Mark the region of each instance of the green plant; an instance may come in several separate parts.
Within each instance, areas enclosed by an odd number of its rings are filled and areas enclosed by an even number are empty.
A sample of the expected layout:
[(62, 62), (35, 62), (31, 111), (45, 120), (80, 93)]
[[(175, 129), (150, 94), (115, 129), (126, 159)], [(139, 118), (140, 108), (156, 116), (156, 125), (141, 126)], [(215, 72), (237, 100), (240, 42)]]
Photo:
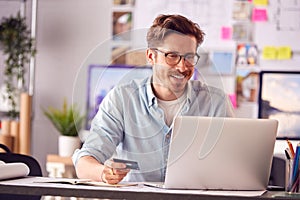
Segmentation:
[(34, 41), (31, 37), (30, 32), (27, 27), (26, 23), (25, 18), (21, 17), (19, 12), (16, 17), (12, 16), (7, 18), (2, 18), (0, 26), (0, 45), (2, 49), (5, 56), (4, 81), (6, 87), (7, 97), (11, 105), (11, 109), (8, 114), (9, 116), (14, 118), (18, 116), (18, 112), (16, 109), (16, 102), (17, 102), (15, 98), (20, 98), (15, 95), (17, 89), (23, 89), (24, 81), (24, 77), (26, 64), (30, 63), (30, 57), (36, 55), (36, 50), (34, 45)]
[(78, 136), (78, 132), (81, 128), (84, 117), (80, 113), (76, 105), (72, 105), (68, 107), (66, 99), (65, 99), (61, 110), (51, 107), (48, 108), (48, 110), (44, 110), (44, 113), (49, 120), (51, 121), (55, 128), (59, 131), (61, 135), (68, 136)]

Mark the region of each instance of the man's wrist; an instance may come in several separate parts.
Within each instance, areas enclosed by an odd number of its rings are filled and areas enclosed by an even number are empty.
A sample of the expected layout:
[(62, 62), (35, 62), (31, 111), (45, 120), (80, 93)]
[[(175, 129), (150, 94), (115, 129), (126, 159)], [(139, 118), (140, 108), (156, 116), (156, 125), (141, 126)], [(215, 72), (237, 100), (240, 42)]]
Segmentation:
[(105, 166), (102, 164), (101, 163), (100, 170), (100, 181), (106, 183), (107, 182), (104, 177), (105, 173), (104, 175), (104, 170)]

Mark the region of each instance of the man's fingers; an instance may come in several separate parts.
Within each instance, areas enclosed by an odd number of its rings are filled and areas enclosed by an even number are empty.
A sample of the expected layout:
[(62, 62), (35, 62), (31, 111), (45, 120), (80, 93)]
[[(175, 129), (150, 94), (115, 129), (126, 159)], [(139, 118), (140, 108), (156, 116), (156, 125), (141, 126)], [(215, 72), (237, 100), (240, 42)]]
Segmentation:
[(111, 165), (112, 168), (117, 169), (125, 169), (126, 168), (126, 164), (122, 163), (112, 162)]
[(110, 167), (106, 166), (105, 167), (103, 171), (102, 180), (107, 183), (111, 184), (115, 184), (120, 182), (127, 174), (130, 170), (128, 169), (114, 169)]
[(121, 181), (120, 180), (112, 179), (108, 179), (107, 182), (109, 184), (117, 184)]
[(126, 168), (126, 164), (122, 163), (115, 162), (111, 160), (106, 160), (104, 163), (105, 166), (116, 169), (125, 169)]
[(108, 174), (105, 176), (107, 180), (117, 180), (121, 181), (125, 176), (126, 175), (114, 175), (116, 174), (112, 175)]
[(111, 160), (106, 160), (104, 163), (105, 166), (112, 168), (113, 161)]
[(116, 174), (112, 175), (110, 174), (106, 174), (105, 173), (104, 178), (106, 182), (107, 183), (112, 184), (116, 184), (120, 182), (126, 175), (127, 174), (119, 175), (114, 175)]
[(107, 165), (104, 169), (104, 173), (106, 174), (117, 175), (122, 175), (122, 174), (126, 175), (130, 170), (131, 169), (121, 168), (115, 168), (107, 167)]
[(122, 175), (123, 174), (125, 175), (131, 170), (127, 169), (116, 169), (112, 168), (113, 174), (115, 174)]

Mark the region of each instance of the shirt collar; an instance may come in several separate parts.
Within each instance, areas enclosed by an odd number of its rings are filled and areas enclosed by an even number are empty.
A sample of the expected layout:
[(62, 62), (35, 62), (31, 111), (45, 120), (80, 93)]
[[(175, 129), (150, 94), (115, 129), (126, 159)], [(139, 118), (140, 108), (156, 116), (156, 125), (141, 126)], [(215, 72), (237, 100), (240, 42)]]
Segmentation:
[[(156, 97), (153, 92), (151, 84), (152, 82), (152, 77), (153, 76), (149, 77), (146, 84), (147, 98), (148, 102), (148, 106), (150, 107), (154, 105), (156, 100)], [(187, 102), (190, 103), (191, 103), (192, 93), (192, 86), (191, 81), (188, 81), (187, 86)]]
[(193, 90), (191, 80), (189, 80), (187, 86), (187, 102), (190, 103), (191, 103), (192, 95), (192, 88)]
[(148, 78), (146, 85), (147, 98), (148, 102), (148, 106), (150, 107), (154, 105), (155, 104), (155, 100), (156, 98), (153, 92), (151, 84), (152, 82), (152, 76)]

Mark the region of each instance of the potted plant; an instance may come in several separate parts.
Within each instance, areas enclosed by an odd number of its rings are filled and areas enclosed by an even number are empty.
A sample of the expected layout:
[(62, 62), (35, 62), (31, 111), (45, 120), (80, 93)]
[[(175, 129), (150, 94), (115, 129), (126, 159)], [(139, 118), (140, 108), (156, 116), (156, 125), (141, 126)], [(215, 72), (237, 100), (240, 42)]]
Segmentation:
[(26, 70), (26, 65), (30, 62), (30, 58), (36, 54), (36, 50), (34, 45), (34, 41), (30, 34), (24, 17), (21, 17), (19, 12), (16, 17), (12, 16), (7, 18), (2, 18), (0, 25), (0, 48), (5, 56), (4, 81), (5, 93), (4, 97), (7, 102), (8, 106), (8, 116), (12, 118), (17, 118), (19, 113), (18, 108), (19, 96), (20, 92), (24, 89), (24, 77)]
[(58, 144), (59, 150), (59, 155), (64, 157), (72, 155), (75, 149), (79, 148), (81, 144), (81, 142), (78, 136), (79, 130), (81, 129), (84, 117), (85, 116), (81, 115), (79, 109), (75, 106), (77, 105), (72, 105), (68, 106), (67, 101), (68, 100), (64, 99), (62, 109), (55, 109), (57, 108), (49, 107), (46, 111), (44, 108), (44, 113), (60, 134), (59, 139), (59, 146)]

